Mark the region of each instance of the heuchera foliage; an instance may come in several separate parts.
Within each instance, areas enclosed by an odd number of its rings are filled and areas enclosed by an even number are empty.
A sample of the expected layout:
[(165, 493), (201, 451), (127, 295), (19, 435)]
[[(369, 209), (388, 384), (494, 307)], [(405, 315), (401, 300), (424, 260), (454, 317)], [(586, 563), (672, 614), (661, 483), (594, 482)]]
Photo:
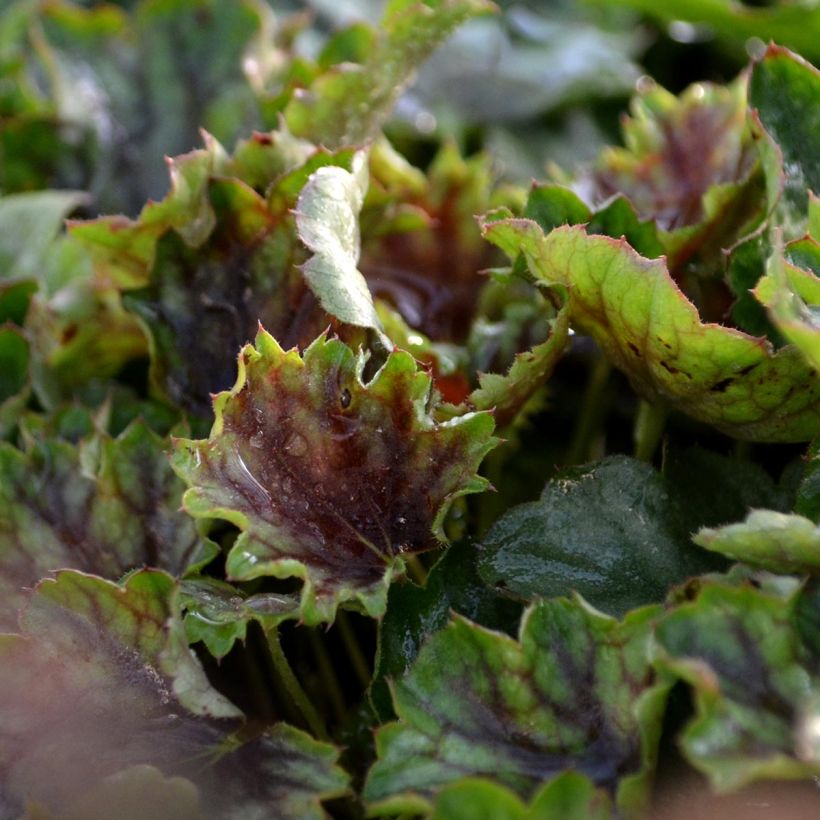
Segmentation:
[[(748, 787), (820, 777), (820, 71), (790, 48), (818, 58), (816, 12), (715, 3), (695, 19), (692, 4), (621, 0), (608, 10), (500, 11), (484, 0), (389, 0), (377, 25), (313, 17), (253, 0), (146, 0), (120, 5), (18, 1), (0, 9), (0, 820), (400, 817), (599, 820), (666, 816), (684, 783), (729, 814)], [(729, 63), (746, 37), (778, 37), (725, 84), (696, 83), (676, 94), (643, 76), (617, 131), (605, 125), (612, 102), (638, 75), (637, 12), (666, 21), (677, 40), (716, 36)], [(447, 90), (416, 71), (455, 32), (432, 69), (462, 80)], [(573, 128), (588, 135), (581, 166), (560, 170)], [(536, 183), (522, 171), (527, 153), (538, 155)], [(496, 47), (506, 55), (494, 73), (485, 58)], [(570, 71), (565, 46), (590, 70)], [(551, 107), (583, 101), (571, 119)], [(818, 797), (795, 790), (814, 817)]]

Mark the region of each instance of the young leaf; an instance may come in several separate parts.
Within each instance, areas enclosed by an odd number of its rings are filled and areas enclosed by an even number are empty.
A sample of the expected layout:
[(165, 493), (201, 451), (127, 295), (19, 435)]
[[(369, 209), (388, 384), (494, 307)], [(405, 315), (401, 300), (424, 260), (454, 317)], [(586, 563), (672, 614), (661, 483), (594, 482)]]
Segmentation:
[[(260, 816), (273, 804), (282, 818), (322, 817), (319, 799), (344, 792), (347, 778), (334, 766), (336, 751), (283, 724), (276, 725), (270, 733), (244, 743), (216, 718), (238, 718), (241, 714), (211, 686), (186, 644), (176, 608), (177, 585), (167, 574), (154, 571), (137, 571), (121, 586), (76, 572), (65, 571), (38, 586), (21, 618), (21, 634), (0, 636), (0, 767), (3, 773), (2, 793), (17, 817), (24, 801), (32, 800), (55, 812), (68, 807), (83, 817), (82, 807), (134, 799), (134, 788), (148, 806), (158, 776), (175, 777), (175, 801), (184, 790), (186, 805), (199, 803), (197, 817), (239, 818)], [(138, 776), (140, 765), (155, 768), (153, 776)]]
[(779, 573), (817, 572), (820, 567), (820, 526), (799, 515), (788, 515), (769, 510), (753, 510), (744, 522), (724, 526), (717, 529), (703, 528), (692, 538), (695, 543), (711, 551), (725, 555), (733, 560), (742, 561)]
[(633, 812), (645, 800), (646, 778), (654, 757), (665, 689), (655, 686), (647, 655), (650, 625), (655, 610), (637, 610), (620, 624), (592, 610), (584, 602), (560, 599), (533, 604), (522, 618), (519, 642), (477, 626), (459, 617), (425, 644), (409, 674), (394, 684), (394, 701), (400, 721), (383, 727), (376, 736), (378, 759), (369, 772), (363, 793), (372, 813), (422, 812), (434, 802), (440, 790), (467, 775), (490, 777), (527, 800), (544, 780), (570, 767), (617, 794), (620, 809)]
[(0, 439), (6, 438), (15, 427), (28, 401), (30, 390), (30, 348), (27, 340), (21, 332), (13, 326), (0, 325)]
[(484, 234), (514, 259), (522, 252), (536, 280), (551, 284), (564, 284), (569, 290), (570, 321), (576, 329), (592, 336), (615, 366), (626, 373), (635, 390), (650, 401), (667, 404), (738, 438), (768, 441), (805, 441), (815, 435), (820, 417), (820, 379), (795, 348), (788, 347), (774, 353), (765, 341), (719, 325), (701, 323), (696, 310), (672, 281), (662, 260), (648, 260), (638, 255), (626, 243), (599, 236), (590, 236), (580, 227), (558, 228), (546, 236), (535, 222), (519, 218), (484, 222)]
[(696, 600), (681, 604), (661, 621), (655, 633), (661, 651), (658, 664), (687, 682), (695, 689), (696, 717), (682, 733), (680, 744), (689, 762), (705, 774), (717, 791), (728, 791), (760, 778), (795, 779), (820, 773), (820, 756), (816, 747), (817, 685), (805, 667), (805, 654), (790, 619), (790, 609), (779, 596), (769, 595), (746, 585), (739, 588), (707, 583)]
[[(59, 568), (74, 568), (116, 580), (128, 571), (147, 564), (180, 575), (194, 565), (203, 563), (213, 556), (213, 547), (200, 537), (193, 521), (179, 510), (184, 485), (172, 472), (164, 452), (164, 442), (140, 422), (134, 423), (116, 439), (101, 438), (81, 448), (57, 439), (32, 443), (26, 454), (7, 444), (0, 444), (0, 501), (5, 512), (0, 521), (0, 586), (3, 602), (0, 612), (0, 629), (13, 626), (24, 589)], [(99, 450), (97, 464), (88, 464), (94, 451)]]
[(300, 240), (314, 253), (302, 266), (307, 282), (327, 312), (346, 323), (381, 331), (381, 327), (367, 283), (357, 267), (360, 254), (360, 242), (358, 218), (368, 185), (367, 156), (364, 152), (355, 155), (350, 173), (341, 167), (327, 166), (319, 169), (310, 176), (299, 196), (296, 207), (296, 225)]
[(373, 139), (402, 91), (411, 80), (415, 69), (462, 23), (474, 15), (495, 8), (486, 0), (392, 0), (387, 6), (375, 41), (364, 64), (344, 63), (329, 70), (291, 100), (284, 112), (285, 122), (292, 133), (328, 147), (361, 146)]
[(353, 601), (374, 618), (384, 613), (388, 584), (403, 568), (402, 554), (430, 549), (442, 537), (442, 520), (453, 498), (485, 489), (487, 482), (474, 474), (484, 455), (494, 446), (492, 416), (479, 413), (437, 425), (428, 414), (431, 380), (407, 353), (395, 351), (369, 383), (362, 383), (363, 360), (341, 342), (320, 337), (300, 356), (296, 349), (285, 353), (267, 332), (260, 329), (255, 347), (247, 345), (240, 354), (238, 379), (233, 389), (214, 398), (216, 420), (208, 441), (178, 440), (173, 466), (191, 487), (184, 496), (185, 507), (193, 516), (226, 518), (243, 530), (227, 558), (227, 573), (236, 581), (265, 576), (302, 578), (301, 618), (309, 624), (332, 620), (339, 604)]

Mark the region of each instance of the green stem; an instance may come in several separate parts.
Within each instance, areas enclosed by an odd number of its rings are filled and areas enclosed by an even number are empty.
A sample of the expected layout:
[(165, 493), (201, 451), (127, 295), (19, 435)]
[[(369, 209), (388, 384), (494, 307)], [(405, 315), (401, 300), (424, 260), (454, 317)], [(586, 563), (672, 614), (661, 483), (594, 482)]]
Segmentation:
[(357, 678), (363, 687), (367, 688), (371, 680), (371, 673), (347, 614), (340, 609), (337, 613), (336, 622), (343, 642)]
[(427, 572), (417, 555), (412, 554), (404, 557), (404, 559), (412, 577), (420, 586), (426, 586), (427, 578)]
[(336, 718), (339, 722), (344, 719), (346, 712), (346, 703), (334, 670), (325, 646), (320, 636), (315, 629), (311, 629), (308, 633), (311, 646), (325, 693), (328, 696)]
[(634, 439), (635, 443), (634, 452), (635, 457), (643, 461), (650, 462), (663, 435), (668, 414), (668, 410), (665, 406), (652, 404), (642, 399), (640, 404), (634, 430)]
[(564, 463), (568, 465), (583, 463), (589, 459), (592, 439), (599, 428), (603, 407), (603, 397), (608, 386), (612, 367), (607, 358), (600, 354), (590, 371), (584, 394), (582, 407)]
[(313, 706), (297, 679), (282, 649), (277, 627), (266, 631), (266, 637), (271, 658), (278, 677), (291, 702), (302, 715), (307, 725), (316, 737), (322, 740), (329, 740), (324, 722)]

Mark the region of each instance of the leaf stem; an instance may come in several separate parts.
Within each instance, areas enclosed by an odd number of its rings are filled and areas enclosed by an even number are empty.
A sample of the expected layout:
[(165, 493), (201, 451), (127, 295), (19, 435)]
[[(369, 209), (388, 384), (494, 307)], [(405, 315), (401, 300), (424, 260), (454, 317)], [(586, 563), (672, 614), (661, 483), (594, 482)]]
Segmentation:
[(371, 680), (371, 673), (348, 616), (342, 609), (337, 612), (336, 622), (349, 659), (356, 675), (362, 686), (367, 688)]
[(634, 450), (634, 456), (643, 461), (650, 462), (663, 435), (668, 414), (668, 410), (665, 406), (642, 400), (640, 404), (635, 423), (634, 434), (635, 445)]
[(267, 643), (271, 658), (278, 677), (292, 703), (301, 714), (307, 725), (316, 737), (322, 740), (328, 740), (329, 737), (323, 720), (310, 701), (295, 675), (283, 651), (279, 637), (278, 629), (274, 627), (266, 632)]
[(403, 556), (411, 575), (416, 582), (422, 586), (426, 586), (427, 578), (427, 571), (416, 554)]
[(609, 382), (612, 366), (606, 356), (600, 355), (591, 367), (584, 393), (580, 415), (574, 429), (572, 438), (564, 464), (569, 465), (582, 463), (588, 460), (591, 456), (590, 452), (592, 439), (599, 426), (603, 408), (602, 401)]
[(341, 721), (346, 713), (346, 703), (326, 648), (316, 629), (310, 629), (308, 633), (310, 644), (316, 661), (317, 667), (325, 693), (328, 697), (336, 719)]

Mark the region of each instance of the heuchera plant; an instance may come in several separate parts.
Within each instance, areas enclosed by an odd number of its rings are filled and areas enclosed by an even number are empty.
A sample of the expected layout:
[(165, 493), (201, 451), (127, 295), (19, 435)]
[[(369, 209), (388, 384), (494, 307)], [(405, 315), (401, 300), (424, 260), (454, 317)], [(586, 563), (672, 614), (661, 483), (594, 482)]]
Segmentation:
[[(486, 0), (389, 0), (378, 27), (358, 23), (333, 33), (311, 58), (296, 45), (311, 21), (276, 14), (261, 0), (81, 6), (57, 0), (48, 4), (14, 3), (0, 12), (0, 819), (399, 817), (599, 820), (661, 816), (683, 779), (705, 800), (772, 781), (820, 778), (820, 71), (788, 48), (770, 44), (728, 85), (696, 84), (676, 95), (643, 77), (622, 125), (622, 141), (576, 171), (558, 172), (529, 186), (500, 177), (489, 153), (465, 157), (453, 141), (415, 143), (388, 117), (422, 62), (463, 23), (495, 11)], [(171, 187), (155, 200), (149, 152), (164, 139)], [(785, 11), (767, 16), (790, 44), (812, 43)], [(731, 43), (731, 20), (714, 11), (717, 31)], [(750, 9), (741, 24), (760, 34)], [(188, 151), (199, 126), (203, 147)]]

